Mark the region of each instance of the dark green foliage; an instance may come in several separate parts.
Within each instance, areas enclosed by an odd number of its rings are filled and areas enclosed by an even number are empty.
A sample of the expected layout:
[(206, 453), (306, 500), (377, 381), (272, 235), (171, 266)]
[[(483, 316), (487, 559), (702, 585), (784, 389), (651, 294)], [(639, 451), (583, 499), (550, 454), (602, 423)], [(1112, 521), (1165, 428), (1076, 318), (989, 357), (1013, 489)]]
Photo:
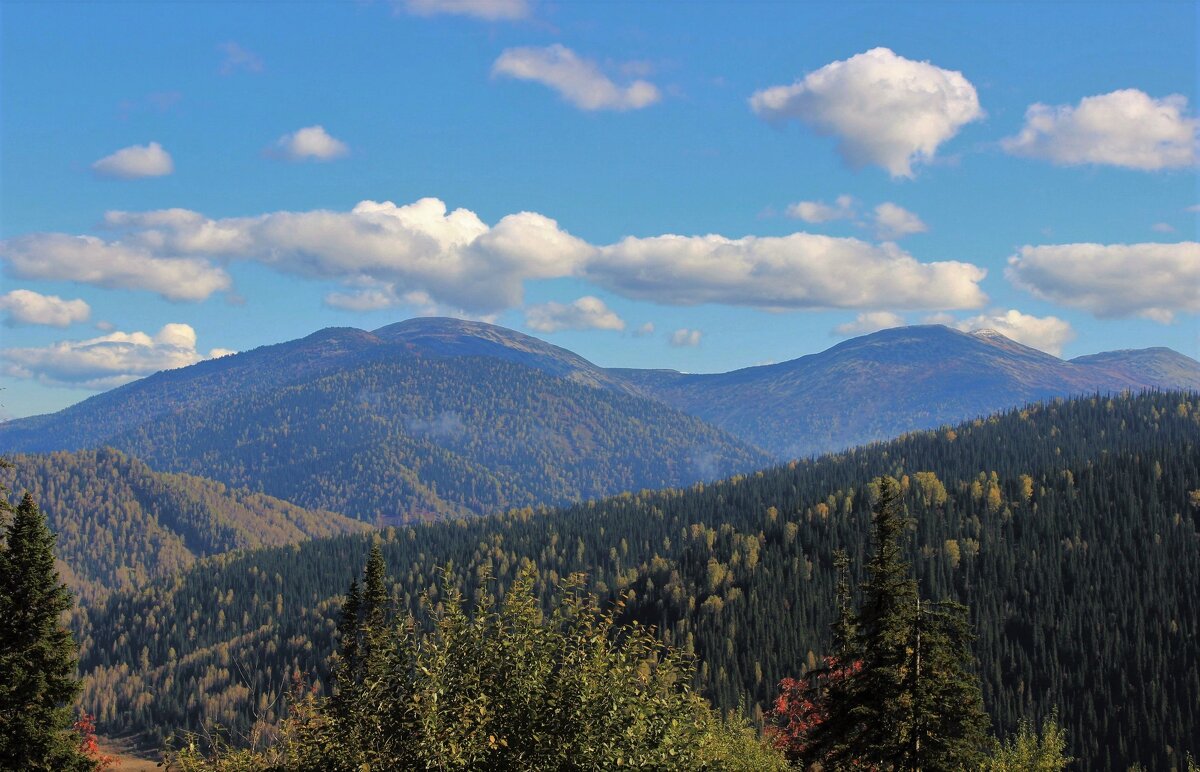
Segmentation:
[(385, 609), (373, 614), (373, 600), (383, 600), (382, 553), (376, 544), (367, 563), (356, 624), (346, 624), (342, 652), (345, 662), (360, 661), (357, 669), (342, 669), (332, 701), (308, 697), (294, 706), (278, 744), (260, 753), (221, 750), (210, 760), (189, 749), (171, 759), (182, 770), (256, 769), (341, 771), (425, 769), (550, 770), (578, 769), (783, 770), (785, 763), (740, 722), (723, 722), (689, 686), (690, 664), (640, 626), (617, 628), (614, 612), (600, 613), (595, 598), (579, 592), (580, 576), (567, 581), (544, 616), (529, 572), (519, 576), (502, 603), (484, 592), (469, 615), (455, 586), (443, 586), (440, 601), (422, 600), (423, 624), (411, 618), (394, 628), (385, 624)]
[[(70, 593), (59, 579), (54, 563), (54, 538), (32, 497), (26, 493), (8, 521), (0, 549), (0, 769), (58, 772), (93, 769), (94, 763), (80, 751), (81, 738), (72, 730), (73, 718), (70, 705), (80, 690), (76, 675), (76, 649), (70, 633), (61, 622), (71, 605)], [(1, 501), (0, 510), (10, 511), (6, 500)]]
[(281, 500), (186, 474), (166, 474), (154, 471), (139, 460), (112, 449), (13, 456), (11, 469), (0, 469), (0, 483), (12, 490), (27, 490), (36, 498), (57, 538), (56, 553), (66, 566), (65, 582), (84, 604), (98, 603), (112, 591), (135, 591), (154, 578), (173, 576), (200, 557), (240, 549), (282, 545), (313, 537), (368, 530), (362, 523), (328, 511), (310, 511)]
[(847, 590), (839, 585), (839, 613), (833, 629), (839, 667), (847, 668), (848, 676), (831, 680), (817, 710), (823, 717), (805, 740), (802, 754), (808, 763), (832, 768), (851, 767), (944, 770), (973, 768), (979, 764), (988, 723), (977, 678), (972, 672), (974, 661), (965, 607), (952, 603), (932, 603), (921, 599), (902, 549), (907, 526), (899, 481), (885, 475), (871, 484), (877, 498), (872, 514), (873, 550), (862, 589), (862, 610), (854, 617), (845, 612)]
[[(516, 510), (496, 517), (383, 531), (380, 548), (396, 582), (388, 591), (403, 607), (415, 612), (424, 591), (437, 601), (443, 569), (472, 603), (490, 571), (502, 595), (526, 563), (537, 568), (536, 590), (548, 598), (563, 576), (585, 570), (602, 600), (633, 590), (621, 619), (655, 626), (660, 639), (698, 657), (695, 686), (722, 710), (744, 704), (753, 717), (770, 705), (777, 682), (831, 651), (837, 591), (836, 549), (846, 548), (854, 566), (866, 566), (870, 513), (869, 481), (883, 474), (896, 477), (912, 529), (905, 552), (923, 597), (954, 599), (969, 606), (985, 705), (998, 735), (1011, 736), (1024, 716), (1039, 723), (1056, 704), (1079, 770), (1124, 770), (1137, 761), (1156, 771), (1182, 767), (1185, 752), (1200, 753), (1195, 728), (1200, 722), (1200, 520), (1200, 396), (1165, 393), (1057, 402), (714, 484), (626, 495), (556, 511)], [(202, 562), (175, 581), (160, 581), (138, 593), (120, 593), (92, 613), (84, 671), (91, 674), (84, 701), (108, 733), (143, 732), (152, 745), (172, 730), (220, 722), (240, 734), (297, 673), (327, 683), (342, 592), (367, 559), (371, 538), (340, 537)]]

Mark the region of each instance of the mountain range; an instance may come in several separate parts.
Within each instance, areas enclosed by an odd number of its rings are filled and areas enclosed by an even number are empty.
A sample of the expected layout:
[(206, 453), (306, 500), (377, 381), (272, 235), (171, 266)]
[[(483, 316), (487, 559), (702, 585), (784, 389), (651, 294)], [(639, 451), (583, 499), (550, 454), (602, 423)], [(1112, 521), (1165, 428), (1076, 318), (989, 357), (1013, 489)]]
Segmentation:
[(1200, 363), (1166, 348), (1110, 352), (1065, 361), (992, 332), (964, 333), (938, 325), (897, 328), (847, 340), (823, 352), (784, 362), (717, 374), (602, 368), (568, 350), (502, 327), (457, 319), (416, 318), (370, 331), (333, 327), (296, 340), (158, 373), (54, 413), (0, 424), (0, 447), (11, 452), (73, 451), (111, 445), (163, 471), (189, 473), (284, 499), (304, 507), (334, 511), (377, 523), (484, 513), (512, 507), (561, 504), (631, 490), (680, 486), (989, 414), (1034, 401), (1085, 393), (1200, 388)]

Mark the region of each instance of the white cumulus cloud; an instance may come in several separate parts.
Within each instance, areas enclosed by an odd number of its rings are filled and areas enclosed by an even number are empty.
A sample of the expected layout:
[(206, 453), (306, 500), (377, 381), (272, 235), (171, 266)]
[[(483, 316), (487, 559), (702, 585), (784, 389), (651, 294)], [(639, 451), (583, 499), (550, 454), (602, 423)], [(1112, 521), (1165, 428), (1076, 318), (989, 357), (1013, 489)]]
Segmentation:
[(55, 295), (45, 295), (26, 289), (17, 289), (0, 296), (0, 310), (7, 312), (6, 325), (42, 325), (60, 327), (66, 327), (74, 323), (85, 321), (90, 317), (91, 308), (83, 299), (66, 300)]
[(1024, 126), (1018, 134), (1002, 141), (1003, 147), (1009, 154), (1046, 160), (1058, 165), (1100, 164), (1149, 171), (1195, 165), (1197, 158), (1197, 134), (1200, 121), (1187, 114), (1187, 98), (1181, 95), (1171, 95), (1158, 100), (1137, 89), (1124, 89), (1101, 95), (1085, 97), (1076, 106), (1035, 104), (1027, 108)]
[(669, 344), (673, 347), (696, 347), (700, 345), (703, 333), (699, 330), (685, 328), (681, 328), (674, 331), (669, 338)]
[(952, 322), (948, 325), (967, 332), (973, 332), (981, 330), (994, 330), (1015, 341), (1057, 356), (1061, 356), (1064, 345), (1074, 339), (1076, 335), (1069, 322), (1054, 316), (1039, 317), (1023, 313), (1015, 309), (1010, 309), (1005, 311), (996, 311)]
[(762, 118), (778, 123), (795, 119), (807, 124), (820, 134), (836, 136), (843, 158), (855, 168), (871, 164), (881, 166), (894, 177), (912, 177), (914, 164), (932, 159), (940, 145), (957, 134), (961, 127), (984, 116), (974, 87), (960, 72), (943, 69), (928, 62), (912, 61), (881, 47), (829, 64), (788, 85), (774, 86), (758, 91), (750, 99), (751, 108)]
[(170, 175), (174, 169), (173, 160), (169, 153), (157, 142), (151, 142), (146, 145), (134, 145), (119, 150), (94, 162), (91, 167), (96, 174), (102, 177), (118, 179), (135, 179)]
[(979, 285), (987, 272), (971, 263), (951, 261), (922, 263), (893, 243), (879, 244), (800, 232), (780, 237), (654, 236), (595, 246), (572, 235), (551, 218), (535, 212), (514, 212), (490, 226), (468, 209), (450, 209), (438, 198), (425, 198), (407, 205), (364, 200), (349, 210), (276, 211), (254, 216), (215, 219), (184, 209), (106, 214), (106, 238), (39, 232), (0, 242), (0, 257), (10, 274), (21, 278), (71, 280), (103, 287), (148, 290), (173, 300), (201, 300), (233, 286), (225, 265), (254, 261), (285, 274), (332, 282), (341, 286), (325, 296), (328, 306), (359, 311), (409, 305), (480, 317), (522, 305), (526, 281), (570, 277), (585, 278), (626, 297), (673, 305), (719, 303), (775, 310), (824, 308), (922, 310), (979, 308), (987, 301)]
[(193, 328), (186, 324), (166, 324), (153, 336), (143, 332), (113, 332), (93, 339), (64, 341), (37, 348), (0, 348), (0, 371), (10, 377), (35, 380), (46, 385), (96, 389), (109, 389), (158, 371), (187, 366), (205, 359), (235, 353), (227, 349), (214, 348), (205, 355), (196, 349), (197, 337)]
[(867, 334), (881, 330), (904, 326), (905, 320), (895, 313), (883, 311), (859, 313), (853, 321), (838, 325), (831, 332), (837, 337), (847, 337)]
[(654, 322), (645, 322), (637, 328), (632, 333), (634, 337), (646, 337), (652, 335), (656, 329)]
[(559, 303), (553, 301), (533, 306), (526, 310), (526, 325), (533, 330), (549, 333), (564, 330), (624, 330), (625, 322), (600, 299), (594, 296), (584, 296), (568, 304)]
[(1200, 313), (1200, 242), (1174, 243), (1099, 244), (1081, 243), (1041, 246), (1025, 246), (1009, 258), (1005, 276), (1016, 286), (1029, 291), (1039, 297), (1084, 310), (1103, 318), (1139, 316), (1164, 323), (1172, 322), (1175, 313)]
[(873, 224), (877, 239), (893, 241), (909, 235), (928, 231), (928, 227), (916, 214), (900, 206), (890, 202), (885, 202), (874, 208)]
[(624, 86), (617, 84), (602, 72), (595, 62), (580, 57), (572, 50), (560, 44), (554, 44), (547, 47), (529, 47), (511, 48), (502, 52), (493, 65), (493, 75), (537, 82), (552, 88), (570, 103), (584, 110), (614, 110), (621, 111), (644, 108), (659, 101), (661, 96), (658, 88), (650, 82), (638, 79)]
[[(288, 274), (342, 282), (354, 290), (325, 298), (328, 305), (359, 310), (405, 304), (433, 304), (483, 315), (521, 305), (525, 280), (571, 276), (595, 249), (559, 228), (554, 220), (533, 212), (512, 213), (490, 227), (467, 209), (449, 210), (439, 199), (427, 198), (401, 207), (391, 202), (362, 201), (350, 211), (312, 210), (213, 220), (195, 212), (180, 209), (141, 213), (111, 212), (105, 223), (120, 232), (113, 241), (59, 234), (35, 234), (0, 243), (0, 259), (7, 261), (10, 271), (24, 277), (71, 279), (104, 286), (149, 289), (172, 299), (203, 299), (218, 290), (230, 289), (232, 281), (216, 261), (254, 261)], [(421, 302), (414, 302), (412, 293), (423, 293)]]
[(954, 261), (921, 263), (894, 244), (875, 245), (853, 238), (840, 238), (797, 232), (788, 236), (730, 239), (719, 235), (693, 236), (668, 235), (645, 238), (627, 238), (603, 249), (587, 264), (586, 274), (598, 283), (625, 296), (667, 304), (686, 305), (717, 303), (772, 309), (865, 308), (929, 309), (980, 308), (987, 300), (979, 285), (987, 271), (972, 264)]
[(520, 19), (529, 16), (531, 9), (530, 0), (404, 0), (398, 5), (414, 15), (427, 16), (443, 14), (469, 16), (490, 21)]
[(309, 160), (328, 161), (348, 155), (349, 149), (345, 143), (333, 137), (320, 125), (313, 125), (280, 137), (275, 144), (276, 149), (286, 160), (299, 161)]
[(54, 233), (33, 233), (0, 242), (0, 261), (5, 262), (9, 273), (19, 278), (74, 281), (108, 288), (148, 290), (171, 300), (192, 301), (203, 300), (215, 292), (230, 289), (233, 281), (224, 270), (203, 259), (187, 257), (159, 256), (155, 250), (142, 245), (120, 241), (108, 242), (93, 236), (76, 236)]
[(839, 195), (833, 205), (820, 201), (802, 201), (791, 204), (785, 209), (785, 214), (789, 217), (813, 224), (817, 224), (836, 220), (849, 219), (855, 216), (855, 199), (848, 195)]

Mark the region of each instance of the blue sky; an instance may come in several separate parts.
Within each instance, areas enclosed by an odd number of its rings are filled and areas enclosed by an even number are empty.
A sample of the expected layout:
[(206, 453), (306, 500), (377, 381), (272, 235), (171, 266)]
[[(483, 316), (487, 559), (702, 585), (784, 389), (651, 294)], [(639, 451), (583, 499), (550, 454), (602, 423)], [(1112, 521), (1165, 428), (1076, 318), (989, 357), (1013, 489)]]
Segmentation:
[(402, 0), (392, 3), (11, 3), (0, 6), (0, 402), (7, 417), (51, 411), (154, 370), (305, 335), (324, 326), (374, 327), (429, 312), (483, 318), (565, 345), (602, 365), (718, 371), (801, 356), (881, 326), (936, 321), (968, 329), (987, 326), (1062, 356), (1159, 345), (1200, 357), (1200, 248), (1197, 244), (1197, 12), (1194, 3), (555, 3), (532, 0)]

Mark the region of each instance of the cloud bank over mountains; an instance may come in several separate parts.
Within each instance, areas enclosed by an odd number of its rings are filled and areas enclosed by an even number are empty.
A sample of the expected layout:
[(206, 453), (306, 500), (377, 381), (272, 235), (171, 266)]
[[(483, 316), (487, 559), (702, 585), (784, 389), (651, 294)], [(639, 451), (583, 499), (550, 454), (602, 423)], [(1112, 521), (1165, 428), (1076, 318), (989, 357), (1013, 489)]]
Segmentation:
[(407, 205), (363, 200), (350, 211), (317, 210), (217, 219), (184, 209), (107, 213), (108, 238), (39, 232), (0, 242), (0, 257), (10, 274), (22, 278), (68, 280), (110, 288), (145, 290), (175, 301), (199, 301), (234, 287), (227, 265), (250, 260), (284, 273), (343, 284), (346, 290), (326, 298), (330, 306), (370, 310), (419, 300), (476, 314), (493, 313), (522, 305), (527, 280), (579, 277), (624, 296), (669, 305), (716, 303), (770, 309), (967, 309), (981, 307), (987, 299), (979, 284), (987, 272), (967, 262), (922, 262), (895, 245), (799, 232), (785, 236), (728, 238), (721, 235), (630, 237), (610, 245), (593, 245), (569, 233), (554, 220), (536, 212), (517, 212), (488, 225), (469, 209), (449, 210), (440, 199), (426, 198)]

